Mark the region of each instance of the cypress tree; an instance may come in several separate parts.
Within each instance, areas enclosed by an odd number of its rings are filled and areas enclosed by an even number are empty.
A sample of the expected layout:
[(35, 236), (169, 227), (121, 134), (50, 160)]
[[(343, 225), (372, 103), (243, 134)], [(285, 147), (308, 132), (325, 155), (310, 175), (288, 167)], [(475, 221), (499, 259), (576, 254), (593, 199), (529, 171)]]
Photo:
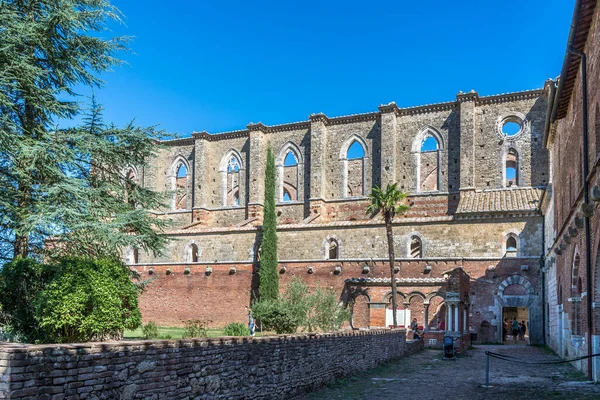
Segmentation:
[(267, 153), (267, 160), (265, 174), (265, 183), (264, 216), (262, 230), (262, 246), (259, 275), (259, 294), (261, 300), (270, 299), (277, 299), (279, 294), (279, 284), (278, 263), (277, 244), (275, 194), (276, 173), (274, 156), (269, 146)]
[[(103, 38), (108, 23), (121, 20), (121, 13), (106, 0), (1, 0), (0, 5), (0, 262), (19, 257), (58, 255), (64, 253), (96, 257), (104, 255), (118, 257), (123, 249), (128, 246), (159, 252), (166, 240), (158, 233), (165, 223), (147, 214), (148, 209), (158, 209), (163, 201), (159, 195), (136, 184), (125, 171), (129, 164), (141, 170), (157, 152), (156, 139), (162, 135), (151, 128), (141, 128), (130, 124), (120, 129), (102, 121), (102, 109), (94, 100), (81, 127), (63, 129), (57, 126), (57, 121), (73, 119), (81, 115), (85, 106), (77, 101), (77, 86), (102, 87), (99, 75), (122, 63), (115, 54), (127, 49), (128, 38)], [(56, 246), (47, 246), (49, 237)]]

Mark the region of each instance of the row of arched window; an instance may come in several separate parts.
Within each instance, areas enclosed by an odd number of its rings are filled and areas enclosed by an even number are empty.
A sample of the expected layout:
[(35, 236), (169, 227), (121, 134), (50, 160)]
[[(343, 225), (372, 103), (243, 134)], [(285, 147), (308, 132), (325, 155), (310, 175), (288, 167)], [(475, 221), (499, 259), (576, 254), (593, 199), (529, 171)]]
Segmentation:
[[(341, 259), (341, 239), (329, 236), (325, 238), (323, 245), (323, 255), (325, 259), (332, 260)], [(409, 258), (419, 259), (424, 257), (423, 242), (421, 237), (417, 235), (411, 235), (408, 240), (407, 253)], [(192, 240), (186, 246), (184, 252), (184, 261), (194, 263), (198, 262), (201, 254), (198, 244)], [(505, 255), (511, 257), (517, 256), (518, 244), (518, 236), (514, 233), (510, 233), (506, 235), (505, 246)], [(139, 261), (139, 250), (132, 248), (127, 251), (126, 260), (127, 264), (137, 264)], [(579, 264), (579, 257), (577, 254), (577, 269)]]
[[(413, 145), (412, 151), (416, 168), (415, 179), (415, 186), (418, 192), (433, 192), (441, 190), (441, 150), (443, 150), (443, 138), (434, 128), (426, 128), (418, 136)], [(339, 156), (342, 166), (342, 198), (366, 197), (368, 147), (364, 139), (358, 135), (351, 135), (343, 144)], [(281, 149), (276, 159), (277, 177), (277, 198), (280, 203), (303, 201), (303, 159), (300, 147), (289, 141)], [(243, 183), (245, 169), (241, 155), (238, 151), (231, 149), (223, 156), (219, 168), (221, 179), (221, 202), (223, 207), (239, 207), (243, 201)], [(171, 210), (191, 209), (191, 176), (189, 164), (185, 158), (178, 156), (173, 163), (168, 176), (168, 187), (174, 194), (171, 204)], [(510, 147), (505, 153), (503, 174), (505, 187), (517, 186), (519, 182), (519, 156), (516, 149)]]

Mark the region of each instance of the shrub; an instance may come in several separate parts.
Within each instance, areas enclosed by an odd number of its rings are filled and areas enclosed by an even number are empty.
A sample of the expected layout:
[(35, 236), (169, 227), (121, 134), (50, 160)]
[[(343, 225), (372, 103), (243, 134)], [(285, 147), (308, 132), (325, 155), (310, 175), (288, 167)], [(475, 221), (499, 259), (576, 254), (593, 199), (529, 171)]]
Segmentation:
[(0, 303), (2, 307), (2, 323), (7, 326), (7, 331), (19, 337), (26, 342), (35, 342), (44, 341), (44, 332), (39, 328), (35, 307), (35, 299), (51, 280), (56, 268), (30, 259), (18, 258), (13, 261), (4, 265), (0, 273)]
[(279, 299), (268, 299), (259, 301), (254, 304), (252, 308), (253, 316), (260, 321), (265, 329), (274, 331), (279, 334), (288, 333), (295, 333), (300, 326), (305, 322), (309, 305), (307, 296), (308, 292), (306, 284), (299, 278), (295, 277), (290, 282), (286, 288), (284, 295)]
[(4, 266), (0, 274), (0, 299), (5, 315), (5, 321), (17, 335), (21, 335), (24, 341), (41, 343), (48, 342), (67, 342), (97, 340), (112, 338), (120, 338), (125, 329), (136, 329), (141, 324), (141, 317), (137, 304), (137, 290), (130, 278), (130, 270), (119, 261), (108, 259), (95, 259), (70, 257), (61, 259), (55, 264), (45, 264), (29, 259), (18, 259)]
[(224, 328), (223, 335), (228, 336), (248, 336), (250, 335), (250, 331), (248, 327), (241, 323), (230, 323)]
[(326, 332), (340, 329), (345, 321), (350, 318), (350, 313), (340, 303), (334, 290), (317, 288), (310, 295), (306, 285), (300, 278), (295, 277), (290, 282), (281, 298), (274, 300), (270, 299), (258, 301), (252, 307), (253, 316), (259, 320), (267, 330), (274, 330), (277, 334), (288, 333), (295, 333), (300, 326), (310, 332), (317, 330)]
[(343, 326), (344, 322), (349, 320), (351, 315), (348, 309), (344, 308), (340, 302), (337, 295), (333, 289), (324, 289), (317, 287), (311, 297), (312, 298), (311, 305), (307, 319), (307, 326), (310, 332), (316, 328), (324, 332), (339, 330)]
[(198, 319), (194, 320), (187, 320), (185, 323), (185, 331), (182, 338), (197, 338), (208, 337), (208, 331), (207, 333), (208, 326), (211, 321), (207, 320), (201, 320)]
[(141, 323), (141, 316), (137, 302), (137, 290), (130, 278), (130, 271), (119, 261), (107, 259), (67, 258), (61, 260), (58, 269), (50, 283), (40, 292), (35, 301), (36, 314), (40, 327), (46, 334), (48, 339), (53, 342), (69, 342), (97, 340), (112, 338), (121, 338), (124, 329), (137, 329)]
[(142, 330), (144, 338), (147, 339), (152, 339), (157, 338), (159, 337), (157, 325), (153, 322), (152, 321), (147, 324), (143, 326)]
[(172, 339), (172, 336), (170, 335), (162, 335), (158, 337), (159, 339), (164, 340), (168, 340)]

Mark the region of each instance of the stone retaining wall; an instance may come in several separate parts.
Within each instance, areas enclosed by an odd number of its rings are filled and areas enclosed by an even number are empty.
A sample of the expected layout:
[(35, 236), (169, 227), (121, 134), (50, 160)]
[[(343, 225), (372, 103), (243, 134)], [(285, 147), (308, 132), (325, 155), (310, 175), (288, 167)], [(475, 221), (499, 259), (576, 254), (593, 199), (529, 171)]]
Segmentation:
[(406, 342), (405, 330), (380, 330), (376, 331), (352, 331), (336, 333), (246, 338), (224, 338), (170, 341), (146, 341), (91, 343), (63, 345), (30, 345), (8, 344), (0, 346), (0, 398), (21, 399), (27, 398), (46, 399), (132, 399), (137, 398), (168, 399), (176, 398), (223, 399), (282, 399), (323, 385), (333, 380), (421, 350), (423, 346), (422, 341)]

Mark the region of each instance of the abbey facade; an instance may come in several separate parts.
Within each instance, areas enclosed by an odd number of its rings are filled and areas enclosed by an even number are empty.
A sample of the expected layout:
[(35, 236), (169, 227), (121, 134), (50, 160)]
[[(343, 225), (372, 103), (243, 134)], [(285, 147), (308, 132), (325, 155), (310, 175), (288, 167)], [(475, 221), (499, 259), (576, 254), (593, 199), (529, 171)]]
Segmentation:
[(312, 286), (332, 287), (352, 310), (352, 326), (357, 329), (390, 325), (390, 283), (386, 236), (381, 216), (366, 214), (367, 196), (373, 187), (395, 183), (409, 195), (410, 211), (394, 219), (394, 231), (401, 326), (414, 317), (427, 329), (477, 334), (478, 341), (501, 341), (503, 318), (529, 320), (531, 343), (542, 342), (540, 260), (543, 254), (543, 220), (539, 204), (548, 181), (548, 155), (542, 144), (548, 104), (548, 83), (544, 89), (481, 97), (476, 92), (460, 93), (450, 102), (400, 109), (393, 103), (379, 106), (377, 111), (340, 117), (312, 114), (307, 121), (271, 126), (251, 122), (244, 130), (215, 134), (193, 133), (191, 138), (167, 141), (150, 168), (139, 170), (132, 167), (130, 173), (143, 186), (172, 193), (168, 209), (156, 211), (157, 218), (172, 218), (174, 225), (167, 234), (173, 239), (164, 254), (156, 257), (136, 249), (127, 250), (126, 261), (145, 277), (156, 277), (140, 301), (144, 318), (165, 325), (180, 325), (186, 319), (209, 319), (214, 327), (233, 322), (245, 322), (249, 305), (257, 291), (267, 147), (275, 152), (277, 175), (277, 212), (281, 286), (293, 276), (299, 276)]

